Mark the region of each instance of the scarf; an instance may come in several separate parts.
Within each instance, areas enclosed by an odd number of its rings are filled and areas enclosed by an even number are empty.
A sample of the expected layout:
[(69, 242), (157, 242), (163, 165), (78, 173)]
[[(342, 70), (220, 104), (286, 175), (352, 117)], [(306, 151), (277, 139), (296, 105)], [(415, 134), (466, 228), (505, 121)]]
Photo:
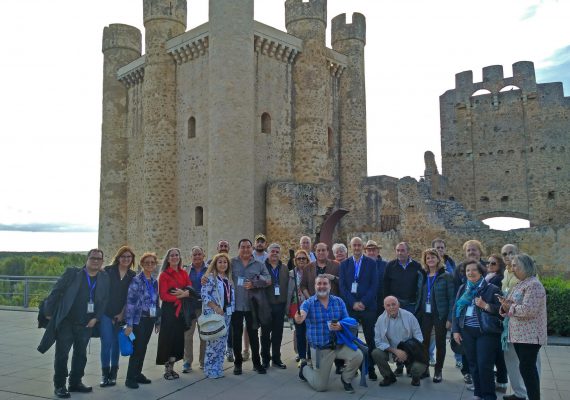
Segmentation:
[(460, 317), (461, 313), (467, 306), (472, 304), (475, 297), (477, 293), (478, 288), (484, 279), (482, 276), (478, 281), (474, 283), (468, 280), (467, 279), (465, 290), (462, 296), (457, 300), (456, 305), (456, 317)]

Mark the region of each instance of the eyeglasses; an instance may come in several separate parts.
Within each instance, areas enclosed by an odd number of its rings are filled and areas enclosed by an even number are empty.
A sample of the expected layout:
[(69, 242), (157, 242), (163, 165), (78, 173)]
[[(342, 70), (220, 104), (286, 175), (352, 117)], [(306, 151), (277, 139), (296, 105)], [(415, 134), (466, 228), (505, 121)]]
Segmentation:
[(504, 257), (509, 255), (513, 255), (513, 252), (507, 252), (509, 253), (503, 252), (505, 253), (502, 253), (503, 258)]
[(307, 261), (307, 258), (303, 257), (297, 257), (296, 260), (299, 261)]
[(89, 260), (94, 261), (101, 261), (104, 259), (101, 257), (88, 257)]
[(488, 265), (495, 266), (497, 265), (497, 262), (493, 261), (488, 263), (490, 264)]

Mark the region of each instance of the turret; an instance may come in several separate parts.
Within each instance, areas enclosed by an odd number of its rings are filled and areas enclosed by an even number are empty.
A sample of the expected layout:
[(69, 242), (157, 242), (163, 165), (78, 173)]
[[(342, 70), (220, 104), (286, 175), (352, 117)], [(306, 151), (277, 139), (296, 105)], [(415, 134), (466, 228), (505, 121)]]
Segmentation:
[(102, 51), (104, 56), (103, 77), (102, 126), (101, 155), (100, 200), (99, 223), (99, 246), (108, 256), (119, 246), (127, 243), (127, 161), (128, 157), (127, 112), (127, 87), (117, 79), (117, 70), (140, 57), (142, 41), (141, 32), (136, 28), (128, 25), (118, 24), (112, 24), (104, 28), (102, 42)]
[[(254, 150), (255, 80), (255, 66), (253, 24), (253, 0), (209, 0), (209, 54), (208, 67), (210, 78), (208, 83), (209, 119), (208, 196), (208, 209), (206, 210), (208, 231), (208, 250), (216, 249), (217, 241), (222, 238), (229, 240), (235, 247), (239, 239), (254, 236), (254, 218), (256, 211), (254, 207), (255, 159)], [(230, 15), (232, 22), (227, 23)]]
[(186, 0), (144, 0), (143, 6), (146, 60), (143, 85), (142, 123), (143, 127), (143, 159), (142, 164), (145, 199), (142, 203), (143, 213), (143, 249), (152, 249), (162, 255), (168, 248), (178, 244), (177, 186), (176, 105), (176, 70), (175, 63), (167, 53), (165, 47), (166, 41), (185, 32), (186, 24)]
[(366, 103), (364, 57), (364, 50), (366, 39), (366, 21), (364, 15), (358, 13), (354, 13), (350, 24), (346, 22), (346, 14), (342, 14), (333, 18), (331, 36), (333, 49), (347, 56), (347, 66), (340, 77), (339, 88), (340, 128), (340, 165), (341, 207), (348, 209), (350, 213), (346, 219), (348, 223), (343, 222), (343, 229), (349, 229), (353, 231), (362, 231), (366, 222), (367, 213), (365, 199), (362, 193), (363, 180), (367, 177), (367, 156)]
[(310, 0), (306, 2), (299, 0), (287, 0), (285, 3), (287, 32), (303, 40), (303, 49), (293, 67), (293, 86), (295, 114), (292, 123), (294, 143), (294, 176), (296, 181), (300, 183), (318, 183), (332, 180), (332, 170), (328, 152), (329, 102), (324, 99), (330, 98), (330, 78), (327, 64), (325, 40), (326, 36), (326, 0)]

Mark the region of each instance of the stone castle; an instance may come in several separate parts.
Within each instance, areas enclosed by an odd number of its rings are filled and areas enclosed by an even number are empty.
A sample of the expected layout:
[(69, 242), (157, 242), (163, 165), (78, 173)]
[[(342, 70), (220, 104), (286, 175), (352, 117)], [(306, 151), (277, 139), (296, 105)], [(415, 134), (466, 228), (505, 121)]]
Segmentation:
[[(286, 33), (253, 20), (253, 0), (209, 0), (209, 21), (186, 32), (187, 0), (144, 0), (145, 51), (143, 56), (140, 30), (123, 24), (110, 24), (103, 32), (104, 69), (99, 244), (108, 256), (126, 242), (139, 254), (150, 249), (162, 255), (168, 247), (180, 247), (186, 256), (193, 245), (201, 245), (212, 255), (219, 238), (229, 239), (234, 249), (239, 239), (260, 232), (287, 247), (294, 247), (303, 233), (322, 240), (346, 241), (352, 234), (381, 242), (384, 255), (391, 259), (394, 245), (403, 239), (413, 243), (415, 256), (437, 236), (445, 238), (449, 247), (458, 250), (465, 239), (478, 238), (492, 251), (506, 242), (516, 242), (549, 269), (566, 268), (570, 245), (569, 158), (565, 148), (569, 143), (570, 99), (563, 96), (561, 83), (536, 84), (532, 62), (515, 63), (513, 78), (504, 78), (500, 65), (485, 68), (483, 82), (473, 84), (471, 71), (456, 75), (456, 88), (441, 96), (443, 172), (439, 175), (432, 152), (425, 152), (426, 170), (421, 180), (383, 176), (367, 177), (366, 116), (364, 61), (366, 22), (363, 14), (354, 13), (349, 24), (344, 13), (331, 19), (331, 48), (326, 47), (327, 0), (285, 0)], [(530, 219), (532, 228), (507, 232), (489, 230), (481, 219), (501, 215)], [(489, 94), (472, 96), (478, 89), (487, 89)], [(515, 90), (500, 91), (511, 84)]]

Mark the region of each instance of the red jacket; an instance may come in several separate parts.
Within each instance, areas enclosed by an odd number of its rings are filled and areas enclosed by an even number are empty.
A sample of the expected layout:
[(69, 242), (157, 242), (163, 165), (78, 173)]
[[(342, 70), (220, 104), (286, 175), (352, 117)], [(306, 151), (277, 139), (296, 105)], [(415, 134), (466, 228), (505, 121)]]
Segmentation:
[(171, 302), (176, 306), (176, 310), (175, 314), (178, 318), (182, 304), (181, 300), (174, 296), (169, 291), (176, 288), (182, 289), (192, 285), (188, 274), (184, 269), (180, 268), (176, 271), (169, 266), (159, 275), (158, 283), (160, 299), (164, 302)]

